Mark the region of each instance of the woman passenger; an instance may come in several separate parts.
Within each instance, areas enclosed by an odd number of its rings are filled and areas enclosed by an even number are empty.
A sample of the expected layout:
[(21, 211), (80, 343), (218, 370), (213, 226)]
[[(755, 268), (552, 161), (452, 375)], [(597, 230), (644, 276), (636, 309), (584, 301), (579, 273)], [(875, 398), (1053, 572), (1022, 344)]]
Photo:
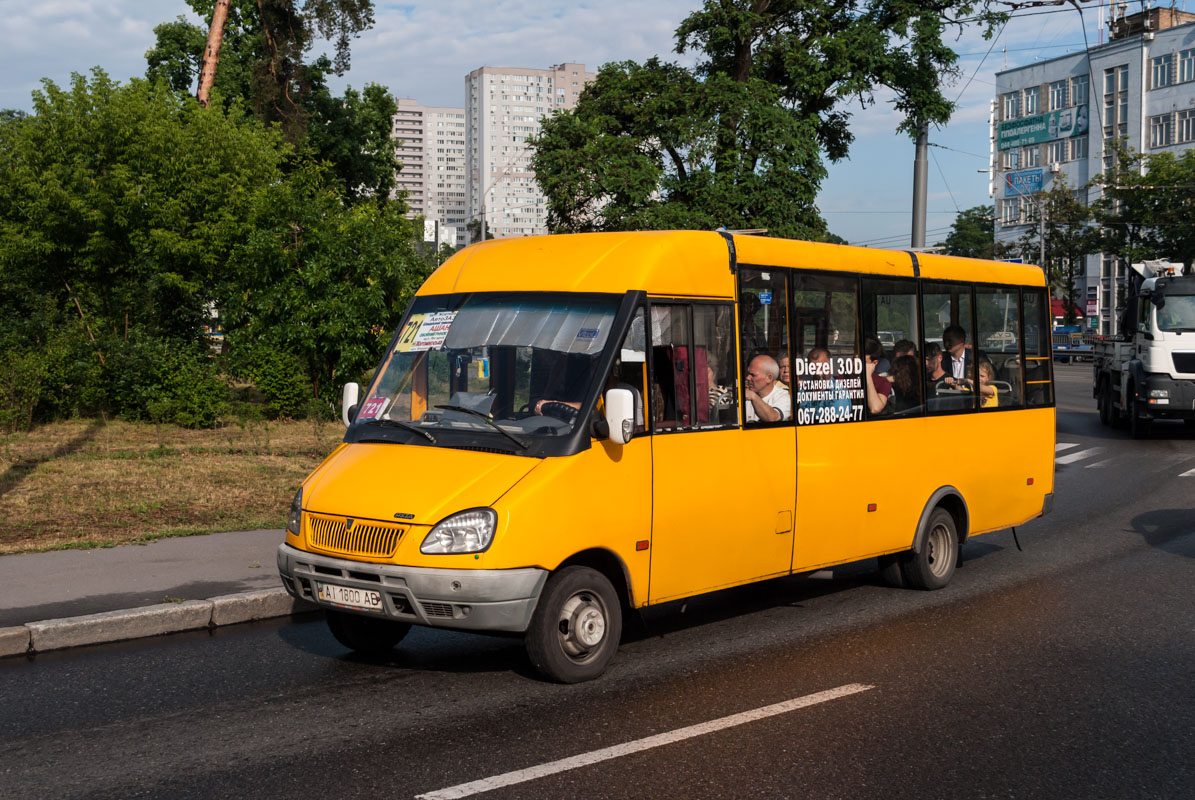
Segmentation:
[(913, 409), (920, 405), (920, 392), (919, 388), (920, 376), (916, 357), (909, 355), (902, 355), (893, 362), (890, 375), (893, 388), (894, 413), (899, 413)]

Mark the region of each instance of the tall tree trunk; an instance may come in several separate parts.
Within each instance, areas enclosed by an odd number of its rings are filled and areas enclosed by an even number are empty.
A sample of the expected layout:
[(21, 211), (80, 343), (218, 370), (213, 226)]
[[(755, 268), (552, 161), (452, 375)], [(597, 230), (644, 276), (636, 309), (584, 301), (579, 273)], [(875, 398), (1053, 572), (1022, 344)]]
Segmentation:
[(229, 0), (217, 0), (215, 6), (202, 62), (197, 97), (200, 104), (205, 107), (209, 105), (209, 95), (213, 84), (228, 12)]

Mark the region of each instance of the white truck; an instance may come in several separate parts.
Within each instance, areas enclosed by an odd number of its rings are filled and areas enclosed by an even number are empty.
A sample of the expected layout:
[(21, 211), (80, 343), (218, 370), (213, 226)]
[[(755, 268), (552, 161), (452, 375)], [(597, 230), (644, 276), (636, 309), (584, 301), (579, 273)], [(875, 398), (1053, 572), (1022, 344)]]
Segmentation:
[(1095, 342), (1093, 349), (1094, 379), (1093, 390), (1102, 424), (1112, 426), (1126, 418), (1133, 438), (1148, 438), (1153, 419), (1183, 419), (1187, 425), (1195, 425), (1195, 274), (1183, 274), (1183, 265), (1162, 261), (1147, 261), (1131, 266), (1138, 277), (1120, 319), (1119, 334)]

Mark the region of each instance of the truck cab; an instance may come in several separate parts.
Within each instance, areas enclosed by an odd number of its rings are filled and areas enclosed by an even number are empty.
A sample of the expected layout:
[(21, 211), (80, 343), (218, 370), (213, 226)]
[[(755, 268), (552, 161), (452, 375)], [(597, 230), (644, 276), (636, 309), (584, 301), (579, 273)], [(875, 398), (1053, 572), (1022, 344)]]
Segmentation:
[(1099, 343), (1095, 349), (1093, 392), (1099, 408), (1101, 421), (1109, 426), (1126, 417), (1134, 438), (1148, 437), (1154, 419), (1181, 419), (1195, 425), (1195, 275), (1183, 275), (1181, 266), (1163, 262), (1147, 262), (1132, 266), (1141, 278), (1135, 292), (1129, 296), (1120, 321), (1120, 333)]

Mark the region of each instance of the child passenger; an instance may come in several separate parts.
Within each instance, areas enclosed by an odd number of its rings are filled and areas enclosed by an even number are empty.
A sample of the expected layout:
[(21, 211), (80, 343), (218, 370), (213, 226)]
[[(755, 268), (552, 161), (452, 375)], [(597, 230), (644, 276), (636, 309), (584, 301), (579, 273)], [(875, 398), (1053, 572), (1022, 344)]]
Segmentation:
[(980, 402), (982, 408), (994, 408), (998, 406), (997, 388), (991, 383), (996, 379), (994, 368), (990, 362), (980, 361), (978, 365)]

